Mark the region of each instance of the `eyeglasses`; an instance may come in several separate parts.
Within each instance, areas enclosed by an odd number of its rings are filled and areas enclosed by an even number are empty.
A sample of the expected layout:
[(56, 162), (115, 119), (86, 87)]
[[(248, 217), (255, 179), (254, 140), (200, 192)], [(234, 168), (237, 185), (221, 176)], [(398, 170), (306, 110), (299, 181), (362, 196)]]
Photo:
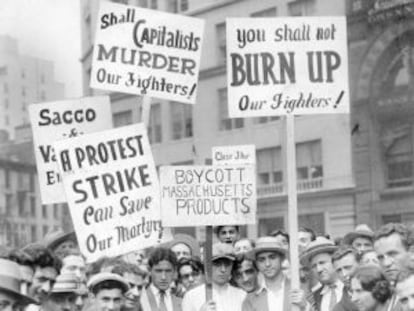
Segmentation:
[(194, 278), (199, 276), (200, 274), (201, 273), (197, 271), (193, 271), (193, 272), (185, 274), (182, 274), (180, 275), (181, 279), (190, 279), (188, 278), (192, 277)]

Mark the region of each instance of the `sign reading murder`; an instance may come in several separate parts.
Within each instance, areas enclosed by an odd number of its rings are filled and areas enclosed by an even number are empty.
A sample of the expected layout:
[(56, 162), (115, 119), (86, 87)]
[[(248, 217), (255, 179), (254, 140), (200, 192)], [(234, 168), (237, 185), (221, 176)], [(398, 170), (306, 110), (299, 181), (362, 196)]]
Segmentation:
[(62, 141), (54, 143), (59, 167), (62, 173), (64, 187), (81, 252), (86, 256), (89, 262), (93, 261), (102, 256), (115, 256), (120, 255), (156, 244), (161, 239), (162, 231), (160, 216), (159, 193), (159, 185), (146, 130), (142, 123), (87, 135), (66, 142)]
[(212, 165), (245, 164), (249, 164), (256, 165), (255, 145), (235, 145), (233, 146), (217, 146), (212, 148)]
[(112, 118), (109, 97), (105, 96), (99, 97), (88, 97), (80, 99), (34, 104), (29, 105), (29, 111), (33, 133), (35, 154), (39, 179), (40, 189), (42, 204), (51, 204), (65, 202), (65, 196), (56, 160), (55, 152), (52, 145), (55, 141), (65, 139), (72, 138), (84, 134), (112, 128)]
[(240, 224), (255, 224), (256, 210), (256, 195), (255, 168), (251, 165), (222, 165), (220, 166), (165, 166), (160, 168), (161, 203), (162, 207), (161, 211), (163, 224), (170, 227), (183, 226), (194, 226)]
[(195, 18), (106, 2), (102, 2), (100, 9), (93, 55), (91, 79), (91, 87), (101, 89), (154, 97), (188, 103), (195, 103), (198, 79), (204, 24), (203, 20)]
[(346, 23), (345, 17), (291, 17), (287, 18), (226, 18), (227, 36), (227, 52), (228, 90), (229, 116), (233, 118), (292, 114), (297, 115), (327, 113), (349, 113), (348, 67)]

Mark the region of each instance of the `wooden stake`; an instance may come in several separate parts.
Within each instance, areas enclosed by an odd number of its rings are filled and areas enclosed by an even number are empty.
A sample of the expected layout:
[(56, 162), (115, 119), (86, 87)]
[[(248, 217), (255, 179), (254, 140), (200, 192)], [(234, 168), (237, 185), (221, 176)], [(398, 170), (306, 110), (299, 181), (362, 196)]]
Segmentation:
[(151, 97), (147, 96), (144, 96), (142, 100), (142, 107), (141, 122), (143, 122), (144, 123), (147, 128), (149, 124), (150, 113), (151, 103)]
[(212, 250), (213, 230), (213, 226), (206, 226), (206, 243), (204, 249), (204, 261), (206, 277), (205, 289), (206, 297), (206, 301), (212, 300)]

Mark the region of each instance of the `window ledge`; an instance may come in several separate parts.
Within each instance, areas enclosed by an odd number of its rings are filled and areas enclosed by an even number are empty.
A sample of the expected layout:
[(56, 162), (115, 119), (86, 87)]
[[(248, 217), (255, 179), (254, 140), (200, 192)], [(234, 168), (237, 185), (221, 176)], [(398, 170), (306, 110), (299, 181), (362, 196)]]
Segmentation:
[(388, 188), (384, 189), (380, 192), (380, 196), (385, 197), (389, 197), (398, 196), (402, 194), (408, 194), (406, 195), (413, 194), (414, 194), (414, 185), (409, 186), (394, 188)]

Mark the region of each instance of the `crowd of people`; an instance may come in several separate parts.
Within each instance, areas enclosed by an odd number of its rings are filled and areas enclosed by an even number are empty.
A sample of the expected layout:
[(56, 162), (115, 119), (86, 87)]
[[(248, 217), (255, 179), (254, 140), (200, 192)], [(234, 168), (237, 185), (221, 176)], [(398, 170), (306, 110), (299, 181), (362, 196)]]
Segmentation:
[[(300, 310), (305, 311), (414, 311), (414, 228), (403, 224), (389, 223), (374, 232), (366, 225), (360, 225), (340, 239), (331, 240), (329, 236), (317, 236), (310, 228), (301, 228), (298, 233), (300, 260), (300, 287), (295, 289), (291, 283), (289, 258), (290, 236), (282, 230), (276, 230), (269, 235), (260, 237), (256, 241), (240, 237), (239, 226), (219, 226), (214, 229), (218, 241), (212, 245), (212, 257), (206, 261), (199, 242), (189, 235), (177, 234), (173, 240), (153, 248), (134, 252), (115, 258), (102, 258), (88, 265), (79, 250), (75, 234), (59, 232), (47, 236), (42, 242), (29, 244), (19, 249), (9, 249), (2, 247), (0, 253), (0, 311), (18, 310), (39, 311), (246, 311)], [(206, 299), (206, 286), (212, 293), (212, 299)]]

